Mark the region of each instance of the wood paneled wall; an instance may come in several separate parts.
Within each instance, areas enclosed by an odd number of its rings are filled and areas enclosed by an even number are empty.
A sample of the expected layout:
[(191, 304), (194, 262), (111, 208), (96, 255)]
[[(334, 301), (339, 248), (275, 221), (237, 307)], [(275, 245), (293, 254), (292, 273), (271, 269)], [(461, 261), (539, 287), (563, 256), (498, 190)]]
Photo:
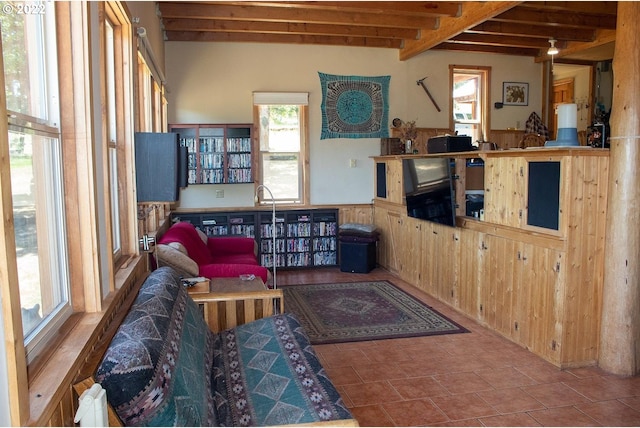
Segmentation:
[[(506, 130), (491, 130), (488, 137), (488, 141), (491, 142), (496, 143), (498, 149), (503, 149), (518, 148), (524, 135), (524, 130), (508, 129)], [(448, 129), (438, 128), (417, 128), (417, 133), (418, 135), (413, 145), (415, 149), (417, 149), (419, 154), (427, 154), (426, 145), (429, 138), (436, 136), (448, 134), (453, 134), (453, 132)], [(392, 137), (398, 137), (398, 131), (393, 128), (391, 133)]]
[(164, 220), (170, 213), (172, 209), (172, 204), (164, 203), (140, 203), (138, 206), (138, 231), (140, 236), (145, 235), (150, 235), (156, 232)]
[(339, 224), (354, 223), (358, 223), (369, 224), (373, 223), (373, 208), (372, 204), (362, 204), (358, 205), (341, 205), (337, 206), (339, 213)]

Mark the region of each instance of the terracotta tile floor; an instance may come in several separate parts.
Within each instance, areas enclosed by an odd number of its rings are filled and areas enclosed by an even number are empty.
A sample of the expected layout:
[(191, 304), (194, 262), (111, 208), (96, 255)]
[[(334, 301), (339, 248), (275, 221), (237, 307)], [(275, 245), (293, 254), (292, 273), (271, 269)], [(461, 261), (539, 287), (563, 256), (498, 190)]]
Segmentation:
[(471, 333), (314, 346), (331, 378), (361, 426), (640, 426), (640, 376), (625, 378), (611, 375), (595, 367), (562, 370), (485, 328), (383, 270), (378, 268), (367, 274), (342, 273), (337, 267), (306, 270), (281, 270), (277, 272), (278, 285), (285, 285), (359, 281), (387, 279), (467, 328)]

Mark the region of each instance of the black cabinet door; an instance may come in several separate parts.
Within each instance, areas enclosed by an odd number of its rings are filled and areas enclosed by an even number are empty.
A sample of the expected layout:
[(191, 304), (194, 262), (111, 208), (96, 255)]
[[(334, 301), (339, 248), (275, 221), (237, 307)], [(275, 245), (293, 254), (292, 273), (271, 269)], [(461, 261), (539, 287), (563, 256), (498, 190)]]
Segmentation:
[(179, 188), (186, 186), (186, 160), (184, 151), (179, 146), (177, 133), (148, 133), (135, 133), (135, 154), (137, 202), (176, 202), (179, 197)]

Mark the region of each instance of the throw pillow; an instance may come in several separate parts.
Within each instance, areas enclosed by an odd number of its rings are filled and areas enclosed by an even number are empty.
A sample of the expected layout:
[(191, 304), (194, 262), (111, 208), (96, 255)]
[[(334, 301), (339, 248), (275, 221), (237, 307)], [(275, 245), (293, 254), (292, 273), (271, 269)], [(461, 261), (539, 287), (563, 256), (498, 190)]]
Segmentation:
[[(195, 277), (199, 275), (199, 266), (190, 258), (186, 254), (186, 250), (182, 251), (171, 244), (157, 244), (155, 250), (156, 262), (159, 267), (164, 266), (168, 266), (176, 270), (179, 275), (185, 277)], [(180, 243), (171, 243), (181, 246), (184, 248)]]

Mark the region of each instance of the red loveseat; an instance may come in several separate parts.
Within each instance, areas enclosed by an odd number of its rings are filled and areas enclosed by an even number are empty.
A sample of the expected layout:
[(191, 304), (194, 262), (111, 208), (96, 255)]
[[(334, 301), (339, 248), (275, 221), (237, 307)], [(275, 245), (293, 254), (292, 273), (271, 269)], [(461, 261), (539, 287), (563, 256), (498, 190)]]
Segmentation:
[(178, 222), (170, 227), (159, 240), (156, 247), (156, 259), (158, 266), (170, 266), (176, 270), (184, 277), (193, 277), (200, 276), (208, 278), (221, 277), (237, 277), (243, 274), (252, 274), (262, 278), (263, 282), (267, 283), (269, 276), (268, 270), (258, 264), (257, 258), (256, 243), (254, 239), (245, 237), (208, 237), (201, 231), (188, 222)]

